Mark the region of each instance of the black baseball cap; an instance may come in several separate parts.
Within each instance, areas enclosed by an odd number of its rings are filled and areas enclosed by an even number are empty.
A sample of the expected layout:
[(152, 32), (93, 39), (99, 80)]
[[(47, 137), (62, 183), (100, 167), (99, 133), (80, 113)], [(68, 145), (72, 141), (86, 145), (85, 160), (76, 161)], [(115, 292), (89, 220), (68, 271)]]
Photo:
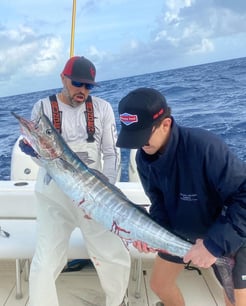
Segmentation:
[(75, 81), (89, 84), (98, 85), (95, 81), (96, 71), (96, 69), (94, 65), (91, 61), (86, 58), (82, 56), (72, 56), (67, 62), (64, 68), (62, 73), (67, 77)]
[(167, 113), (168, 107), (165, 97), (158, 91), (154, 89), (150, 88), (139, 88), (132, 91), (125, 96), (119, 103), (118, 110), (120, 118), (121, 124), (121, 128), (116, 145), (123, 148), (140, 148), (145, 145), (148, 141), (151, 135), (153, 127), (157, 119), (163, 116)]

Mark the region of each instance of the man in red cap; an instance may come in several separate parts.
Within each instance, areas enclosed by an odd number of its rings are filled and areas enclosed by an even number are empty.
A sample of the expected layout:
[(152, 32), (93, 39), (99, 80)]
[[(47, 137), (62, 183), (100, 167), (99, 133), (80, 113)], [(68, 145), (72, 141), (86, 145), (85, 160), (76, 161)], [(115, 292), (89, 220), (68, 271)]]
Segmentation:
[[(143, 187), (151, 202), (150, 211), (151, 217), (162, 226), (177, 235), (194, 244), (183, 258), (159, 251), (154, 264), (151, 280), (151, 287), (165, 305), (184, 306), (185, 301), (176, 283), (177, 277), (184, 268), (184, 264), (190, 262), (202, 268), (207, 268), (213, 265), (218, 257), (226, 256), (234, 258), (235, 262), (232, 273), (236, 306), (246, 306), (246, 164), (235, 156), (221, 139), (210, 132), (196, 128), (190, 128), (179, 126), (171, 115), (171, 110), (166, 101), (165, 97), (157, 90), (150, 88), (139, 88), (126, 95), (119, 103), (119, 111), (121, 123), (121, 129), (117, 142), (118, 147), (137, 149), (136, 162), (138, 171)], [(138, 241), (133, 244), (141, 252), (148, 252), (152, 251), (145, 242)], [(226, 306), (231, 306), (231, 303), (225, 295)]]
[[(37, 244), (30, 271), (29, 306), (59, 306), (55, 283), (57, 278), (67, 262), (67, 253), (70, 235), (76, 227), (80, 228), (90, 256), (98, 273), (102, 287), (106, 293), (106, 306), (118, 306), (122, 303), (128, 284), (130, 268), (130, 258), (129, 253), (119, 237), (105, 229), (93, 220), (85, 218), (81, 210), (73, 205), (71, 200), (60, 190), (54, 181), (49, 178), (44, 168), (40, 168), (36, 185), (36, 191), (38, 202), (37, 212), (38, 226), (38, 235)], [(41, 101), (45, 112), (56, 128), (61, 134), (72, 150), (80, 156), (81, 152), (88, 152), (88, 158), (94, 162), (89, 166), (101, 171), (114, 184), (117, 178), (119, 167), (119, 156), (116, 146), (116, 127), (114, 114), (111, 105), (106, 101), (98, 97), (89, 95), (91, 89), (98, 84), (95, 81), (96, 69), (93, 63), (85, 57), (74, 56), (68, 60), (61, 74), (61, 78), (63, 85), (62, 91), (57, 94), (40, 100), (34, 105), (31, 116), (34, 121), (38, 117)], [(26, 153), (35, 157), (35, 153), (29, 145), (21, 140), (20, 147)]]

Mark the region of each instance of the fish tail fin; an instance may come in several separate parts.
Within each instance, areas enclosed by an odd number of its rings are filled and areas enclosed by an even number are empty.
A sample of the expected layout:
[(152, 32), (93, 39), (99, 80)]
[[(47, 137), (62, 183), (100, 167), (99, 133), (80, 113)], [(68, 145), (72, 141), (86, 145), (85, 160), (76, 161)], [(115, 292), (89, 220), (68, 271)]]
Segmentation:
[(222, 257), (217, 259), (215, 263), (212, 267), (215, 275), (222, 287), (223, 287), (226, 294), (230, 302), (234, 305), (235, 303), (234, 291), (234, 287), (232, 275), (232, 271), (235, 263), (233, 259), (228, 257)]

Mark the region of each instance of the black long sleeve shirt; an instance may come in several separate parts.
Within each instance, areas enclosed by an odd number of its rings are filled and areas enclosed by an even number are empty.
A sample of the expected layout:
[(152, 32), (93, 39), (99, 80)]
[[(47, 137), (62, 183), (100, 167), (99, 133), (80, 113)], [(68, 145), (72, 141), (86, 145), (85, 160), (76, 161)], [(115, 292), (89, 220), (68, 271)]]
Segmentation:
[(233, 255), (241, 246), (246, 244), (246, 163), (237, 158), (220, 138), (210, 132), (196, 128), (189, 128), (178, 126), (173, 119), (171, 134), (163, 154), (148, 155), (141, 149), (137, 152), (136, 161), (140, 177), (143, 187), (151, 202), (150, 214), (158, 223), (175, 233), (192, 242), (199, 238), (203, 238), (205, 246), (214, 256), (219, 257), (223, 255)]

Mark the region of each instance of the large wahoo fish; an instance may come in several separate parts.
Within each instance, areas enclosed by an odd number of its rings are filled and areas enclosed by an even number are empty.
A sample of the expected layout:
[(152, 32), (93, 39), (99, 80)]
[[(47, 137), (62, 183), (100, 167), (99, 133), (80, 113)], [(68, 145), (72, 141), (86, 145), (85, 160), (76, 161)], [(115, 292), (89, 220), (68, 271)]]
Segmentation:
[[(173, 234), (162, 227), (152, 220), (149, 215), (126, 197), (117, 187), (109, 183), (105, 176), (90, 168), (72, 151), (44, 113), (43, 106), (41, 106), (39, 118), (35, 122), (26, 120), (14, 113), (12, 113), (19, 121), (23, 135), (32, 146), (39, 156), (39, 161), (46, 170), (50, 176), (65, 193), (73, 200), (74, 204), (78, 206), (89, 216), (113, 232), (121, 237), (126, 244), (136, 240), (140, 240), (148, 244), (148, 246), (157, 250), (162, 250), (175, 255), (182, 257), (188, 252), (192, 245), (188, 242)], [(225, 256), (217, 259), (214, 265), (216, 274), (230, 301), (234, 304), (234, 288), (232, 278), (232, 273), (233, 261)]]

